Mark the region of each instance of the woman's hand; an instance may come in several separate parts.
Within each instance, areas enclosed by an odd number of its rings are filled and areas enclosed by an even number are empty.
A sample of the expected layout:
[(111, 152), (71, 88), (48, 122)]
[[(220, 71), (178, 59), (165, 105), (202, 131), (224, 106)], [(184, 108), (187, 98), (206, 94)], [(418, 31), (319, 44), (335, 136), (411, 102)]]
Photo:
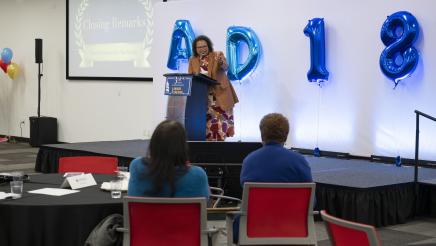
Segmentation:
[(219, 65), (222, 65), (224, 62), (224, 54), (221, 52), (219, 52), (216, 57), (216, 59)]
[(215, 58), (219, 66), (224, 70), (228, 69), (226, 68), (228, 67), (226, 62), (225, 59), (223, 52), (218, 52)]

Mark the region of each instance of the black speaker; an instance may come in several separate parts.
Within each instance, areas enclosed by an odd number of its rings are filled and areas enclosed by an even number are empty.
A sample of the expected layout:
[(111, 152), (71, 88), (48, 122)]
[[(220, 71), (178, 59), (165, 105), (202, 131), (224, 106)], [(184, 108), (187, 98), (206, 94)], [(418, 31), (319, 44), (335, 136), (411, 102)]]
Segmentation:
[(29, 117), (30, 125), (30, 146), (36, 147), (40, 146), (44, 144), (52, 144), (57, 143), (57, 137), (58, 133), (57, 124), (57, 119), (52, 117), (39, 117), (33, 116)]
[(41, 39), (35, 39), (35, 63), (43, 63), (43, 55), (42, 51), (43, 45), (43, 40)]

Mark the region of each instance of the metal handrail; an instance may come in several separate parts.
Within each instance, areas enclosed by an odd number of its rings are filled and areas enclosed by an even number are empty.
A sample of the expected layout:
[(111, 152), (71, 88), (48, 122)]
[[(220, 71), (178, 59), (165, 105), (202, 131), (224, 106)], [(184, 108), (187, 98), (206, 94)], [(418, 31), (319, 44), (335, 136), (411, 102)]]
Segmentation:
[(416, 118), (416, 126), (415, 145), (415, 156), (414, 175), (415, 195), (415, 213), (417, 212), (418, 208), (419, 185), (418, 184), (418, 176), (419, 156), (419, 116), (422, 116), (436, 122), (436, 118), (424, 113), (417, 110), (415, 110)]

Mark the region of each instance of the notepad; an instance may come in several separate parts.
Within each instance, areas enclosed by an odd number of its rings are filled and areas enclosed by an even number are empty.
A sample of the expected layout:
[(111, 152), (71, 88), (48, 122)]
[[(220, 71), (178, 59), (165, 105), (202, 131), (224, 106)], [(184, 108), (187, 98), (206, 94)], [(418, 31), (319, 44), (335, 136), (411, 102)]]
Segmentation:
[(41, 194), (55, 196), (61, 196), (76, 193), (80, 191), (78, 190), (61, 189), (57, 188), (43, 188), (41, 189), (34, 190), (32, 191), (28, 191), (28, 193)]

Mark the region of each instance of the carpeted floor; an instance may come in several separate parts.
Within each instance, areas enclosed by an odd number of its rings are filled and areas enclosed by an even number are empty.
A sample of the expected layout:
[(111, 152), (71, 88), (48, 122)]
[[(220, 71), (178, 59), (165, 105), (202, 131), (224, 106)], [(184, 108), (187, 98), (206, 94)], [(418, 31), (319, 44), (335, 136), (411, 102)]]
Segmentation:
[[(436, 218), (417, 218), (405, 224), (396, 225), (377, 229), (383, 246), (404, 246), (408, 245), (423, 246), (436, 246)], [(33, 148), (27, 143), (10, 143), (4, 142), (0, 144), (0, 172), (21, 171), (30, 174), (35, 173), (34, 168), (38, 148)], [(331, 245), (323, 223), (321, 222), (316, 222), (316, 229), (319, 246), (329, 246)], [(224, 233), (220, 233), (218, 240), (218, 245), (226, 245), (226, 238)], [(225, 225), (224, 221), (210, 221), (209, 223), (218, 227), (222, 227)]]
[(0, 172), (17, 171), (23, 171), (27, 173), (31, 173), (35, 172), (34, 169), (35, 164), (36, 156), (38, 152), (39, 148), (35, 148), (31, 147), (28, 143), (14, 143), (2, 142), (0, 145)]

